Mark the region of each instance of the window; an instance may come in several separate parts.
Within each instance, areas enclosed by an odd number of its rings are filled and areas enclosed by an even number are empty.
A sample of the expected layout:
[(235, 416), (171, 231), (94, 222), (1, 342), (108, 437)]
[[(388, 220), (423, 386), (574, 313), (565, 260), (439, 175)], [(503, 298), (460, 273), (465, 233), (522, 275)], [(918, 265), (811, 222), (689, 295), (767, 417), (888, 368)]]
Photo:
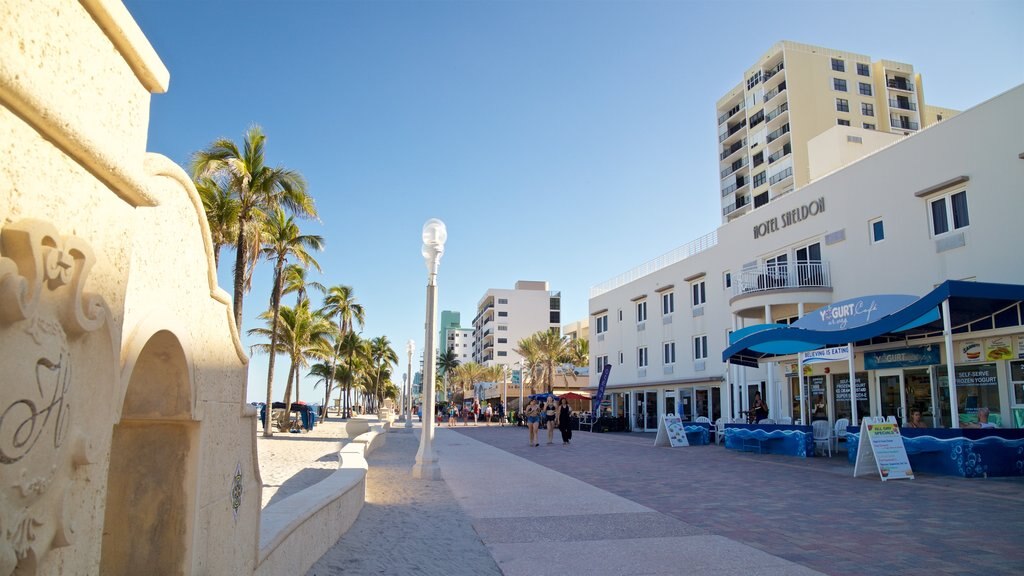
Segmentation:
[(663, 315), (668, 315), (674, 312), (674, 292), (668, 292), (663, 294), (662, 295), (662, 307)]
[(845, 79), (833, 78), (833, 90), (847, 92), (847, 83)]
[(508, 326), (506, 325), (498, 325), (497, 328), (498, 331), (506, 331), (508, 330)]
[(874, 116), (874, 111), (873, 104), (869, 103), (862, 103), (861, 108), (862, 115), (869, 116)]
[(602, 356), (597, 356), (597, 373), (603, 372), (604, 366), (608, 365), (608, 355)]
[(496, 355), (500, 357), (507, 356), (507, 351), (498, 351)]
[(849, 112), (849, 100), (842, 98), (836, 98), (836, 107), (837, 111), (844, 112)]
[(869, 67), (867, 64), (859, 63), (857, 65), (857, 74), (861, 76), (869, 77), (870, 75)]
[(723, 280), (725, 289), (726, 288), (731, 288), (731, 272), (726, 271), (724, 274)]
[(624, 362), (624, 357), (622, 352), (620, 351), (618, 354), (618, 362), (621, 366)]
[(761, 73), (762, 72), (758, 71), (750, 77), (747, 81), (747, 90), (751, 90), (755, 86), (761, 81)]
[(499, 311), (498, 313), (498, 317), (507, 317), (508, 315), (507, 311)]
[[(619, 309), (618, 312), (618, 318), (619, 322), (622, 322), (623, 320), (623, 314), (622, 309)], [(620, 363), (621, 365), (621, 361), (620, 359)]]
[(647, 317), (647, 303), (645, 299), (636, 303), (636, 319), (637, 323), (641, 323), (646, 321)]
[[(500, 344), (506, 344), (507, 342), (507, 338), (498, 338), (497, 341)], [(464, 347), (466, 346), (464, 345), (463, 345)]]
[(859, 82), (859, 94), (867, 96), (872, 96), (872, 87), (870, 83)]
[(596, 333), (601, 334), (608, 331), (608, 316), (609, 315), (605, 314), (597, 317), (596, 328)]
[(766, 172), (762, 171), (753, 177), (753, 187), (755, 188), (764, 184), (766, 180)]
[(762, 151), (755, 154), (752, 158), (752, 164), (754, 167), (758, 166), (764, 162), (764, 152)]
[(706, 301), (705, 282), (705, 281), (694, 282), (691, 286), (693, 307), (696, 307), (704, 305)]
[(845, 72), (845, 62), (841, 59), (835, 58), (831, 58), (831, 66), (833, 71)]
[(663, 360), (665, 365), (671, 365), (675, 363), (676, 357), (676, 350), (674, 342), (668, 342), (663, 344)]
[(700, 360), (708, 358), (707, 340), (707, 336), (704, 335), (694, 337), (694, 360)]
[(966, 191), (955, 193), (930, 201), (933, 235), (937, 236), (955, 230), (963, 228), (969, 225), (968, 209)]
[(878, 243), (884, 240), (885, 236), (884, 231), (884, 224), (881, 218), (869, 222), (870, 230), (871, 243)]
[(648, 366), (648, 351), (647, 347), (638, 347), (637, 363), (638, 367), (642, 368)]
[(850, 126), (851, 125), (849, 120), (843, 119), (838, 119), (837, 122), (838, 125), (846, 126)]
[(498, 304), (508, 304), (508, 299), (503, 298), (499, 298), (498, 300)]
[(876, 129), (876, 125), (871, 123), (863, 123), (863, 128), (866, 129), (870, 130), (874, 130)]

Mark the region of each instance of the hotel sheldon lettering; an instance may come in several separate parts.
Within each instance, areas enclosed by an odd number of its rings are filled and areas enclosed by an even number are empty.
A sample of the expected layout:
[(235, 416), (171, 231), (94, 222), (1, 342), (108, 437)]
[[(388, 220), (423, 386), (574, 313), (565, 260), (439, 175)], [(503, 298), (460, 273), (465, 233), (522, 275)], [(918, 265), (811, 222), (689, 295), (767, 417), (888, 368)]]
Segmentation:
[(779, 216), (774, 217), (753, 227), (754, 238), (757, 239), (799, 222), (811, 216), (815, 216), (825, 211), (825, 203), (823, 196), (803, 206), (785, 212)]

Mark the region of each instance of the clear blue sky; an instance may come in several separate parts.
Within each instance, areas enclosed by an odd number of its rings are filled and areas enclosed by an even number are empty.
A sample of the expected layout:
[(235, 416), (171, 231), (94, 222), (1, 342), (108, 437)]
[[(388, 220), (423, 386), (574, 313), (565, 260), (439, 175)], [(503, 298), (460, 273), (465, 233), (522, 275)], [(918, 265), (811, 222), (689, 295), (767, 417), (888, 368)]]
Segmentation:
[[(172, 74), (168, 94), (153, 96), (148, 147), (185, 166), (191, 153), (224, 136), (239, 142), (250, 123), (262, 124), (268, 136), (268, 161), (303, 172), (322, 217), (305, 228), (326, 238), (321, 283), (351, 285), (366, 310), (364, 337), (387, 335), (402, 358), (394, 379), (405, 373), (404, 343), (411, 338), (422, 348), (426, 270), (420, 252), (420, 228), (431, 216), (443, 219), (449, 229), (439, 276), (439, 308), (460, 311), (465, 325), (471, 322), (478, 300), (488, 288), (512, 288), (517, 279), (546, 280), (562, 294), (563, 324), (586, 317), (589, 288), (715, 229), (720, 222), (715, 103), (774, 42), (785, 39), (910, 63), (921, 73), (930, 104), (967, 109), (1024, 81), (1024, 1), (826, 2), (635, 1), (386, 1), (197, 2), (128, 0), (126, 5)], [(245, 303), (245, 330), (269, 302), (271, 270), (262, 264)], [(249, 401), (265, 398), (267, 357), (256, 355), (250, 363)], [(230, 293), (232, 252), (223, 251), (220, 284)], [(278, 401), (284, 389), (284, 361), (273, 392)], [(302, 396), (316, 399), (307, 383)]]

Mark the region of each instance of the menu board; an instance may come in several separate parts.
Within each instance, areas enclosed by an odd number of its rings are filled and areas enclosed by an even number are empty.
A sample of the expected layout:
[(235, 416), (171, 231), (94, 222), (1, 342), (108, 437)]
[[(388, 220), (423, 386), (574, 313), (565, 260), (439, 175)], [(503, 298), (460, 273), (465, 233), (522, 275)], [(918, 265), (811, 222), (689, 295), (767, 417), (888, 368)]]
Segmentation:
[(862, 423), (858, 447), (857, 460), (855, 464), (854, 476), (869, 474), (870, 462), (873, 458), (882, 482), (892, 479), (913, 479), (914, 477), (898, 425), (890, 422), (869, 424), (865, 419)]
[(684, 426), (679, 416), (675, 414), (667, 414), (661, 418), (655, 440), (655, 446), (666, 446), (677, 447), (690, 445), (686, 436)]

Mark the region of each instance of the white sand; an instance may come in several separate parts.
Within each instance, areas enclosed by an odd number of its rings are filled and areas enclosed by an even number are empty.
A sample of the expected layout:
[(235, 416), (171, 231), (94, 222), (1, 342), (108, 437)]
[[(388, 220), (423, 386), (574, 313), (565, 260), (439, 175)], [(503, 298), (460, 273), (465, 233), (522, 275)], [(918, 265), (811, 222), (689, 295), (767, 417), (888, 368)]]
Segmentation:
[(263, 438), (261, 426), (257, 431), (258, 460), (263, 484), (262, 508), (275, 501), (302, 490), (325, 478), (338, 467), (337, 454), (342, 443), (347, 441), (344, 422), (340, 420), (330, 420), (318, 423), (311, 432), (295, 434), (276, 431), (271, 438)]

